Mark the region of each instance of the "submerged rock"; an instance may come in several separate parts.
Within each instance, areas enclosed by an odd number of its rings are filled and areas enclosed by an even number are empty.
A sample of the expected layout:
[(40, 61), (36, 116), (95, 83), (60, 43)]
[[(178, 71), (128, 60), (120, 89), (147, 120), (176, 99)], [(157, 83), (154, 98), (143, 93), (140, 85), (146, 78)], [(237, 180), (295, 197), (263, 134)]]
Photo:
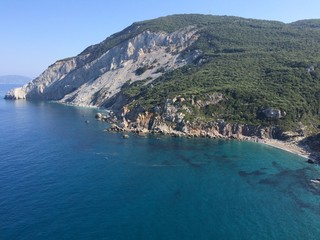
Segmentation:
[(310, 182), (313, 183), (320, 184), (320, 178), (316, 178), (318, 179), (311, 179)]
[(123, 136), (124, 139), (128, 139), (129, 137), (129, 135), (125, 134)]
[(317, 162), (313, 159), (308, 159), (307, 162), (311, 164), (315, 164)]

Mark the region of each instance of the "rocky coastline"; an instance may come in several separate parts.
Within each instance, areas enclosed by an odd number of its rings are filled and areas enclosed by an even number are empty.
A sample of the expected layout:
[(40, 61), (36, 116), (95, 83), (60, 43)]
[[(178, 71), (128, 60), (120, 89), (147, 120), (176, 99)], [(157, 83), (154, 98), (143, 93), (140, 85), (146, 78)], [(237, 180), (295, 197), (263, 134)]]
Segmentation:
[[(128, 133), (132, 133), (141, 135), (152, 134), (157, 134), (175, 137), (198, 138), (205, 138), (231, 140), (244, 141), (248, 141), (263, 144), (283, 150), (300, 156), (306, 159), (307, 162), (311, 164), (320, 164), (320, 156), (319, 152), (312, 150), (306, 141), (307, 137), (300, 135), (302, 134), (284, 133), (279, 128), (273, 127), (265, 127), (242, 124), (233, 124), (221, 122), (210, 122), (199, 124), (189, 124), (185, 126), (184, 131), (174, 129), (166, 122), (162, 121), (158, 121), (156, 125), (151, 124), (152, 117), (149, 118), (143, 117), (145, 121), (141, 121), (141, 117), (133, 122), (123, 117), (120, 120), (112, 111), (107, 114), (99, 113), (96, 114), (95, 118), (100, 121), (104, 121), (110, 124), (110, 127), (105, 131), (122, 133), (125, 139), (129, 137)], [(282, 137), (282, 139), (277, 139), (277, 137)]]

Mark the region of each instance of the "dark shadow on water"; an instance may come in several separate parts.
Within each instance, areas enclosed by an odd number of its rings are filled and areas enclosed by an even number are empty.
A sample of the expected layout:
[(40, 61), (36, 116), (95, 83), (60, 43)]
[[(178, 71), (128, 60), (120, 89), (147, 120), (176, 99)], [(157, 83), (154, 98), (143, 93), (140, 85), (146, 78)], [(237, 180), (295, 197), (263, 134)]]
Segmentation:
[(259, 184), (260, 185), (266, 185), (290, 198), (299, 209), (307, 209), (311, 211), (316, 214), (320, 215), (320, 205), (313, 202), (309, 202), (306, 200), (302, 199), (302, 195), (304, 196), (309, 195), (310, 199), (314, 200), (315, 197), (319, 198), (320, 194), (320, 186), (318, 187), (310, 182), (310, 178), (307, 172), (311, 170), (309, 167), (307, 167), (301, 169), (293, 170), (287, 169), (281, 166), (281, 165), (274, 161), (271, 165), (280, 172), (273, 174), (268, 174), (265, 172), (258, 170), (250, 172), (243, 171), (239, 171), (239, 175), (246, 180), (246, 181), (250, 186), (255, 187)]
[(204, 165), (201, 163), (196, 163), (192, 161), (192, 159), (183, 155), (179, 154), (178, 157), (178, 159), (180, 159), (184, 162), (188, 164), (190, 166), (194, 168), (201, 168), (201, 165)]
[(273, 160), (272, 165), (273, 167), (280, 171), (284, 170), (283, 169), (283, 167), (278, 163), (274, 161)]
[(265, 178), (267, 179), (263, 179), (258, 182), (259, 184), (263, 184), (270, 185), (274, 187), (279, 185), (280, 182), (276, 179), (270, 178)]
[(182, 195), (181, 190), (177, 189), (179, 190), (177, 190), (174, 192), (174, 196), (176, 199), (180, 199)]
[(319, 215), (320, 215), (320, 205), (319, 205), (308, 203), (300, 199), (295, 193), (290, 191), (288, 194), (293, 200), (300, 210), (301, 209), (308, 209)]
[(266, 173), (259, 170), (255, 170), (257, 171), (248, 172), (244, 171), (240, 171), (238, 172), (240, 176), (244, 177), (247, 176), (258, 176), (265, 175)]
[(218, 154), (212, 154), (204, 153), (203, 156), (209, 161), (207, 162), (218, 161), (223, 162), (223, 164), (229, 163), (233, 163), (233, 162), (238, 160), (240, 159), (239, 156), (235, 155)]

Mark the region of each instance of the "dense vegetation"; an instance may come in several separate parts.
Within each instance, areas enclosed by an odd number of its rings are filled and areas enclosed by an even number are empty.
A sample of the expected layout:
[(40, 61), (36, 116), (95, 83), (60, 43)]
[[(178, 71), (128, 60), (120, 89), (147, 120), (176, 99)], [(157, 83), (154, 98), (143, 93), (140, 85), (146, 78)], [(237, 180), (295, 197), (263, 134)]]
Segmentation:
[[(222, 118), (227, 121), (269, 125), (279, 125), (285, 130), (294, 130), (301, 122), (305, 125), (319, 126), (320, 99), (320, 20), (307, 20), (289, 24), (278, 22), (247, 19), (232, 17), (224, 17), (201, 15), (175, 15), (154, 20), (136, 23), (129, 27), (130, 31), (126, 30), (126, 35), (119, 34), (114, 38), (124, 38), (137, 32), (133, 28), (140, 32), (146, 30), (159, 30), (171, 32), (185, 26), (192, 25), (198, 26), (201, 36), (186, 52), (200, 49), (201, 55), (193, 63), (175, 71), (168, 72), (151, 84), (145, 86), (143, 82), (125, 86), (124, 93), (132, 100), (150, 111), (156, 105), (164, 103), (165, 99), (180, 95), (186, 98), (196, 97), (200, 99), (208, 94), (216, 92), (221, 93), (225, 96), (224, 100), (215, 105), (210, 105), (194, 112), (192, 117), (199, 117), (207, 119), (213, 119)], [(259, 112), (266, 107), (276, 108), (286, 112), (286, 117), (276, 120), (265, 119), (259, 117)]]

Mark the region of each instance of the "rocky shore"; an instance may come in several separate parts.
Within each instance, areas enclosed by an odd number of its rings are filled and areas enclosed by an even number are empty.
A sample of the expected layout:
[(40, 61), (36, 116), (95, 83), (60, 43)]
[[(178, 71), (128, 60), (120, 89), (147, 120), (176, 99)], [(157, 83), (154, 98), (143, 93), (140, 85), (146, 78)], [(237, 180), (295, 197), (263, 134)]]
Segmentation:
[[(99, 113), (95, 116), (97, 120), (107, 122), (111, 124), (109, 128), (105, 131), (121, 132), (125, 135), (130, 132), (136, 134), (142, 135), (149, 134), (156, 134), (167, 135), (175, 137), (200, 138), (205, 138), (220, 139), (256, 142), (256, 143), (265, 144), (300, 156), (306, 158), (308, 163), (313, 164), (320, 164), (320, 156), (319, 152), (311, 150), (305, 140), (307, 138), (300, 135), (296, 135), (292, 133), (281, 133), (286, 139), (281, 140), (274, 138), (280, 136), (281, 134), (279, 129), (272, 127), (267, 128), (258, 126), (252, 126), (244, 124), (231, 124), (222, 122), (218, 123), (202, 123), (184, 125), (183, 131), (174, 129), (166, 122), (158, 122), (156, 126), (152, 125), (149, 118), (144, 117), (138, 121), (132, 122), (124, 118), (120, 120), (115, 116), (113, 112), (109, 112), (107, 115)], [(148, 119), (148, 121), (142, 121)]]

